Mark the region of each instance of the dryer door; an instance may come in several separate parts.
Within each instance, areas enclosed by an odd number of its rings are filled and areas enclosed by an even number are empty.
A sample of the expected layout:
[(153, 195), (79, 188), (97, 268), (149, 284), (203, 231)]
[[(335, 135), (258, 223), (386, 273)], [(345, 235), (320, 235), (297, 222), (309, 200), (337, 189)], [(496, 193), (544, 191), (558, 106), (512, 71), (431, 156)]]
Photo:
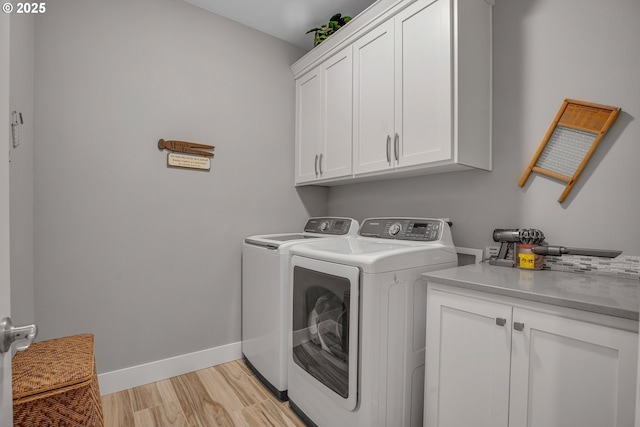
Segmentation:
[(326, 262), (297, 256), (292, 256), (293, 283), (292, 352), (293, 361), (305, 373), (304, 378), (348, 410), (355, 409), (357, 402), (358, 354), (359, 282), (360, 272), (357, 267)]

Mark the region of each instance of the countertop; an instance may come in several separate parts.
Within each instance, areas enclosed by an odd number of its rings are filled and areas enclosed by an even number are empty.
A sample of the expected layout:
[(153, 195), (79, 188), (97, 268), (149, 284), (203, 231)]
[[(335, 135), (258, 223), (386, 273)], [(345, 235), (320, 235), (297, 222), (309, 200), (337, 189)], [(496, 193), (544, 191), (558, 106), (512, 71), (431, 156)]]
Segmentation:
[(468, 289), (528, 300), (634, 320), (639, 320), (640, 302), (639, 290), (640, 281), (636, 280), (594, 275), (544, 270), (535, 271), (489, 265), (487, 262), (431, 272), (423, 274), (427, 280)]

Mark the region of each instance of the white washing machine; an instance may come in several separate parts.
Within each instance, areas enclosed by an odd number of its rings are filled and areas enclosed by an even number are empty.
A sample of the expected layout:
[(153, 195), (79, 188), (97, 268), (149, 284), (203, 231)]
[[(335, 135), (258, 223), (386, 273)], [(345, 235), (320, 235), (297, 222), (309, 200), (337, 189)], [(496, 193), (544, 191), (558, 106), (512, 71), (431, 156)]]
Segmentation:
[(377, 218), (364, 221), (357, 236), (346, 239), (309, 242), (291, 247), (290, 280), (292, 304), (292, 320), (288, 343), (289, 386), (288, 393), (291, 408), (309, 425), (324, 427), (347, 426), (423, 426), (426, 304), (427, 285), (420, 275), (425, 272), (457, 266), (457, 257), (448, 222), (439, 219)]
[(253, 236), (245, 239), (243, 245), (242, 274), (242, 351), (244, 360), (248, 366), (271, 392), (282, 401), (287, 400), (287, 377), (286, 340), (290, 315), (289, 307), (288, 278), (289, 249), (294, 245), (314, 239), (344, 238), (357, 234), (358, 222), (349, 218), (326, 217), (309, 219), (302, 232)]

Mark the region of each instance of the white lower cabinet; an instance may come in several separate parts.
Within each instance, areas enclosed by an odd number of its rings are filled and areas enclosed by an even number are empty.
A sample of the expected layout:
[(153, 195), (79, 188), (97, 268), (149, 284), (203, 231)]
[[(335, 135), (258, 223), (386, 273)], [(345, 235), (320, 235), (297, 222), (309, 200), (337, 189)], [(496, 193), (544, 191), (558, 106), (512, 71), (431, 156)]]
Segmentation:
[(425, 427), (621, 427), (634, 425), (639, 322), (542, 304), (436, 284), (431, 284), (428, 293), (425, 404)]

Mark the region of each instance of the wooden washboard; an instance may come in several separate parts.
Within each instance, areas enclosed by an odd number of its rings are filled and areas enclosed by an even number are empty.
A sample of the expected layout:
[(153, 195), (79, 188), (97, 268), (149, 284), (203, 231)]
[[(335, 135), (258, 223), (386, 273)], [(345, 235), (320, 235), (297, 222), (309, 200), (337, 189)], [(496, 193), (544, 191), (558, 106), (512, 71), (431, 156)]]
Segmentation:
[(619, 114), (620, 108), (573, 100), (565, 99), (534, 156), (525, 171), (519, 183), (520, 188), (524, 186), (530, 174), (534, 172), (560, 180), (567, 184), (558, 201), (562, 203), (566, 198), (600, 142)]

